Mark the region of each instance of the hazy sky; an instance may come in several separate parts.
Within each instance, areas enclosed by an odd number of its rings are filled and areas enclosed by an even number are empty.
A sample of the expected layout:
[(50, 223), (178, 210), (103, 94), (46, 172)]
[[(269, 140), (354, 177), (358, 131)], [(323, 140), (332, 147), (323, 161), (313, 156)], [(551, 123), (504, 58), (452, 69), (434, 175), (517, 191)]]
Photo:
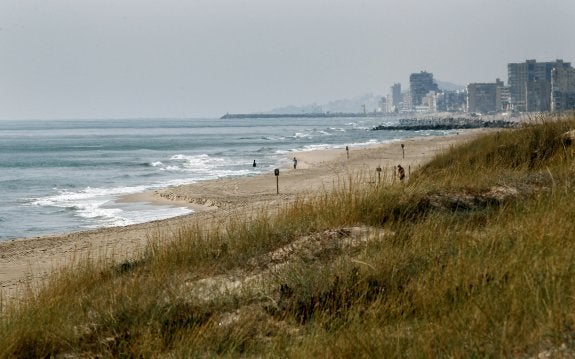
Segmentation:
[(427, 70), (437, 79), (465, 85), (470, 82), (493, 82), (497, 76), (507, 82), (507, 63), (533, 59), (551, 61), (558, 58), (575, 63), (575, 0), (187, 0), (0, 0), (0, 119), (33, 118), (215, 117), (228, 112), (256, 112), (283, 106), (325, 102), (370, 93), (385, 95), (395, 81), (407, 89), (409, 73)]

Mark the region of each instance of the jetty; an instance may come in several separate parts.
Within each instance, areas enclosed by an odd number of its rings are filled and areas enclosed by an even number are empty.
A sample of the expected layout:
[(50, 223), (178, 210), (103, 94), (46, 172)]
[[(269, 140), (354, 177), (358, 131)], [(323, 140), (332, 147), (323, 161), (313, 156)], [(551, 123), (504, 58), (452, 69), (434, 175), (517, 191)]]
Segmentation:
[(517, 122), (504, 120), (485, 120), (477, 118), (461, 117), (432, 117), (430, 118), (403, 118), (399, 119), (398, 124), (390, 125), (380, 125), (371, 129), (374, 130), (407, 130), (411, 131), (428, 130), (446, 130), (463, 129), (486, 128), (509, 128), (517, 126)]
[(325, 113), (302, 113), (280, 114), (263, 113), (247, 114), (227, 114), (223, 115), (220, 119), (260, 119), (283, 118), (347, 118), (370, 117), (383, 117), (389, 114), (379, 112), (353, 113), (331, 113), (327, 112)]

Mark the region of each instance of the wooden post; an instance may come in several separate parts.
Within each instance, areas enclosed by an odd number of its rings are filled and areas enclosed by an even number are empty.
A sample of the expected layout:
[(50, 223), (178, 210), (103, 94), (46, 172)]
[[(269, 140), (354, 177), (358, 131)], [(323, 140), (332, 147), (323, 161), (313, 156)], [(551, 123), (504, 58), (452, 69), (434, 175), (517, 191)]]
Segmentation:
[(279, 169), (274, 169), (274, 173), (276, 177), (276, 192), (279, 196)]

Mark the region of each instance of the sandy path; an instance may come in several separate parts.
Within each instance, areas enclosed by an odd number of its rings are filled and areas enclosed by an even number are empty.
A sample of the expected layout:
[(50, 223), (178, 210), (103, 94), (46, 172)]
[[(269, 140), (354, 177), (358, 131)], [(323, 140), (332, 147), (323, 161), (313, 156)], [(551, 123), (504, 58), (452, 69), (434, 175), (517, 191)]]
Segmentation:
[(393, 165), (401, 164), (408, 171), (414, 171), (440, 151), (447, 149), (451, 146), (473, 138), (490, 130), (480, 129), (462, 131), (456, 135), (413, 138), (401, 141), (405, 146), (405, 159), (399, 142), (395, 142), (363, 148), (350, 148), (348, 160), (345, 150), (328, 150), (294, 153), (298, 160), (298, 168), (280, 168), (279, 184), (280, 194), (276, 195), (276, 179), (273, 173), (250, 177), (228, 178), (169, 188), (124, 197), (121, 201), (136, 201), (187, 206), (195, 210), (193, 214), (169, 219), (122, 227), (106, 228), (83, 232), (34, 238), (0, 241), (0, 299), (20, 298), (28, 287), (35, 287), (55, 271), (64, 266), (76, 263), (87, 258), (115, 262), (123, 261), (141, 253), (150, 239), (157, 238), (160, 232), (163, 241), (169, 241), (172, 233), (176, 233), (178, 226), (198, 222), (205, 226), (223, 222), (232, 214), (242, 215), (265, 204), (268, 209), (292, 199), (297, 195), (316, 192), (323, 189), (329, 190), (339, 181), (359, 172), (372, 174), (376, 178), (375, 167), (382, 166), (382, 176), (391, 181)]

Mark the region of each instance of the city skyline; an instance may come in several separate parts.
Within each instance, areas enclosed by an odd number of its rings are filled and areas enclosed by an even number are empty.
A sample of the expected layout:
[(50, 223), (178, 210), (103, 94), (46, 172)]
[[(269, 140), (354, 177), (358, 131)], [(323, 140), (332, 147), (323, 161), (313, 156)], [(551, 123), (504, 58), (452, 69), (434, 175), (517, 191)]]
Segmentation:
[(507, 80), (507, 64), (528, 60), (575, 62), (575, 48), (566, 40), (575, 29), (571, 16), (575, 13), (575, 1), (489, 0), (476, 1), (442, 0), (333, 1), (321, 0), (282, 2), (278, 0), (247, 0), (240, 2), (228, 0), (190, 2), (171, 0), (163, 2), (124, 0), (87, 1), (79, 4), (63, 0), (5, 0), (0, 8), (0, 119), (47, 118), (215, 117), (228, 112), (258, 112), (284, 106), (326, 102), (370, 93), (386, 95), (393, 84), (402, 83), (405, 89), (410, 73), (425, 71), (433, 73), (436, 79), (462, 85), (499, 79)]

